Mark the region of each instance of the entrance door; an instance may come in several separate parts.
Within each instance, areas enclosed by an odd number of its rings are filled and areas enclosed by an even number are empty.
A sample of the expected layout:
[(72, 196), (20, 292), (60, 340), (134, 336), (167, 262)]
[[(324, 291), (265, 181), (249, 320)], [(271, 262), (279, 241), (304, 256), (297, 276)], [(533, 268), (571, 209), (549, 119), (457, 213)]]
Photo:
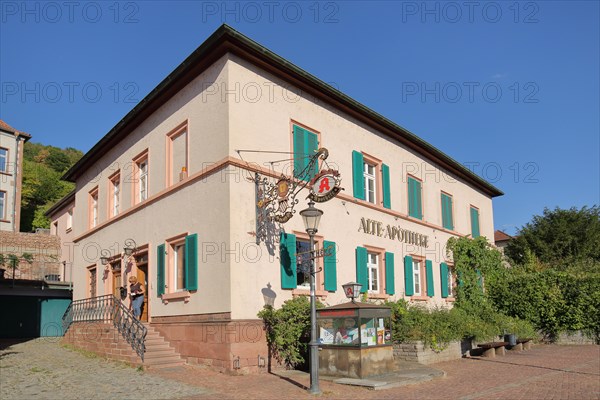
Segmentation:
[(149, 296), (148, 275), (148, 253), (144, 253), (137, 256), (136, 255), (137, 272), (137, 277), (139, 282), (143, 284), (146, 291), (143, 304), (140, 320), (144, 322), (148, 322), (148, 300)]
[(112, 292), (117, 299), (120, 299), (120, 287), (122, 286), (121, 271), (119, 270), (113, 270), (112, 275), (113, 279), (112, 286), (113, 292)]

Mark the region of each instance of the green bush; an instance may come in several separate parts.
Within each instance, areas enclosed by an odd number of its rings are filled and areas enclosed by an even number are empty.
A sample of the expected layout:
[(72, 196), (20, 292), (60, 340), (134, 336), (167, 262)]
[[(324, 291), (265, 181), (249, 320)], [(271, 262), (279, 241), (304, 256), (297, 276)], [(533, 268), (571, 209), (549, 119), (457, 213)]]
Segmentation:
[(507, 333), (513, 333), (520, 337), (535, 337), (535, 331), (532, 325), (528, 322), (517, 318), (513, 318), (493, 310), (489, 310), (478, 312), (469, 312), (463, 308), (455, 307), (451, 309), (440, 308), (428, 309), (420, 305), (411, 305), (402, 299), (394, 303), (390, 302), (385, 305), (392, 307), (392, 324), (393, 338), (395, 342), (421, 341), (435, 351), (444, 350), (450, 341), (458, 341), (466, 338), (478, 341), (489, 341), (494, 340), (500, 335)]
[(577, 269), (569, 271), (562, 271), (551, 269), (540, 271), (533, 271), (522, 268), (513, 268), (512, 273), (508, 276), (505, 284), (495, 284), (489, 286), (490, 297), (498, 308), (505, 313), (529, 321), (550, 340), (554, 340), (560, 333), (570, 331), (581, 330), (589, 336), (600, 339), (600, 273), (588, 272), (581, 272)]
[[(258, 313), (258, 317), (264, 320), (267, 342), (272, 356), (288, 368), (302, 367), (308, 359), (308, 344), (310, 341), (310, 302), (306, 296), (301, 296), (290, 300), (285, 301), (280, 309), (274, 309), (273, 307), (267, 306)], [(323, 308), (322, 304), (317, 301), (317, 308)]]

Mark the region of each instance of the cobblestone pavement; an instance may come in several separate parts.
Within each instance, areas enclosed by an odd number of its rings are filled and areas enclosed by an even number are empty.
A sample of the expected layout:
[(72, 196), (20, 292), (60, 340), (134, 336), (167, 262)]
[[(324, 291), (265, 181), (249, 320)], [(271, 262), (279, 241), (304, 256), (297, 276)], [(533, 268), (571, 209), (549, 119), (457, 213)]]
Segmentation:
[[(184, 398), (189, 399), (315, 399), (305, 391), (309, 376), (302, 373), (288, 373), (233, 376), (222, 374), (197, 366), (191, 366), (142, 372), (115, 362), (107, 361), (63, 348), (54, 341), (41, 339), (9, 346), (0, 351), (0, 396), (1, 400), (18, 399), (131, 399), (135, 398), (152, 399)], [(322, 395), (317, 398), (404, 399), (571, 399), (577, 400), (600, 399), (600, 346), (571, 346), (539, 345), (528, 351), (517, 353), (509, 352), (506, 356), (493, 359), (475, 358), (439, 363), (432, 366), (446, 372), (446, 377), (419, 384), (377, 391), (335, 384), (321, 380)]]
[[(575, 400), (600, 399), (600, 346), (595, 345), (577, 346), (537, 345), (532, 350), (516, 353), (510, 352), (505, 356), (492, 359), (480, 358), (463, 359), (430, 365), (446, 372), (446, 377), (414, 385), (374, 391), (363, 388), (347, 386), (321, 381), (322, 398), (393, 399), (511, 399), (571, 399)], [(186, 366), (184, 371), (156, 371), (157, 375), (201, 386), (213, 390), (210, 395), (189, 398), (250, 399), (314, 399), (304, 389), (309, 382), (306, 374), (263, 375), (229, 377), (196, 367)]]
[(20, 399), (103, 399), (174, 399), (209, 393), (205, 388), (185, 384), (146, 373), (121, 363), (100, 358), (90, 353), (69, 350), (61, 346), (56, 338), (42, 338), (14, 344), (0, 340), (0, 400)]

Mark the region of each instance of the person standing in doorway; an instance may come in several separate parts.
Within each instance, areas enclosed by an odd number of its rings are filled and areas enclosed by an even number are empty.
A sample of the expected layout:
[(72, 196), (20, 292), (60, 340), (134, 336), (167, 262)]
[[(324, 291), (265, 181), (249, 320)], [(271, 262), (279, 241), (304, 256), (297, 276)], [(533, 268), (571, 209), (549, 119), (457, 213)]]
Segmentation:
[(141, 313), (141, 308), (143, 304), (144, 300), (145, 288), (138, 280), (136, 276), (129, 277), (130, 289), (130, 309), (133, 309), (133, 313), (135, 318), (140, 319)]

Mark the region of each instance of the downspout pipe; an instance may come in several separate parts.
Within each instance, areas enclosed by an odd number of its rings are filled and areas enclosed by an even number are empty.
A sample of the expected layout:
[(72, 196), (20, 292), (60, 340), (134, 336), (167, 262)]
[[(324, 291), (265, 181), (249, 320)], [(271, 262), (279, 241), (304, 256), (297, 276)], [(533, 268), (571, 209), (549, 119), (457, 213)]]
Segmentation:
[(19, 158), (20, 150), (19, 146), (22, 139), (17, 131), (16, 136), (15, 166), (13, 190), (13, 202), (12, 206), (13, 210), (12, 227), (12, 232), (16, 232), (17, 203), (17, 189), (20, 170), (19, 172)]

